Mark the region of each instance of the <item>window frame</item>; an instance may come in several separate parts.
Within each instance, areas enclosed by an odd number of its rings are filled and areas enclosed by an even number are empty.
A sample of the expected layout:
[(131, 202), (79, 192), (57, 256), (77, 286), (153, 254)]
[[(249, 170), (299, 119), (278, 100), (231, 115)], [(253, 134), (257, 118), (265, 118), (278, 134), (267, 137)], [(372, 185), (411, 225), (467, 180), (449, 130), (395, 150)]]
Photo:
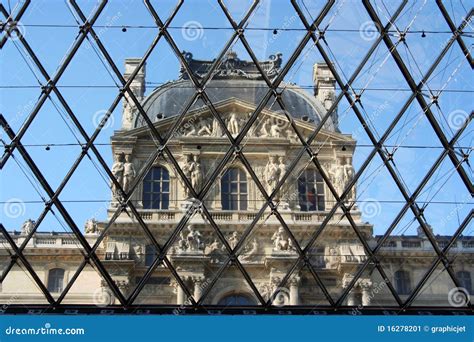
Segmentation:
[(472, 279), (470, 271), (462, 270), (457, 272), (456, 271), (456, 276), (459, 282), (459, 284), (469, 292), (469, 294), (473, 294)]
[[(246, 293), (236, 292), (231, 292), (233, 293), (228, 293), (224, 295), (217, 301), (217, 305), (220, 306), (254, 306), (258, 304), (256, 300), (250, 295)], [(226, 302), (230, 299), (234, 299), (237, 298), (243, 299), (247, 302), (243, 303), (244, 302), (237, 302), (235, 299), (232, 303)]]
[[(60, 293), (64, 290), (65, 270), (65, 269), (60, 267), (56, 267), (48, 270), (47, 283), (47, 290), (51, 293)], [(61, 271), (61, 276), (56, 275), (55, 272), (57, 271)]]
[[(171, 185), (170, 174), (167, 168), (161, 165), (157, 165), (152, 167), (147, 174), (143, 180), (142, 187), (142, 203), (143, 209), (161, 210), (165, 210), (169, 209), (170, 199), (170, 191)], [(157, 170), (161, 170), (157, 178), (154, 177)], [(147, 191), (147, 184), (149, 184), (150, 189), (151, 190)], [(163, 187), (167, 187), (167, 191), (163, 191)], [(155, 189), (156, 186), (159, 189)]]
[(411, 276), (409, 271), (403, 270), (397, 270), (394, 274), (394, 282), (395, 288), (398, 294), (401, 295), (410, 295), (412, 291), (411, 280)]
[[(243, 211), (248, 209), (248, 200), (249, 196), (248, 179), (247, 175), (245, 171), (238, 167), (231, 167), (226, 170), (220, 180), (220, 188), (221, 206), (223, 210)], [(235, 171), (235, 176), (233, 179), (234, 173)], [(242, 189), (244, 185), (245, 189)], [(235, 190), (232, 189), (235, 187)]]
[[(311, 169), (306, 169), (301, 173), (297, 179), (298, 203), (300, 210), (304, 212), (309, 212), (324, 211), (326, 206), (326, 197), (325, 184), (323, 179), (321, 175), (316, 168), (309, 168)], [(314, 203), (309, 201), (308, 200), (309, 188), (313, 188)], [(311, 175), (313, 180), (311, 181), (307, 181), (309, 175)], [(309, 208), (308, 203), (312, 203)], [(304, 186), (304, 192), (301, 191)]]

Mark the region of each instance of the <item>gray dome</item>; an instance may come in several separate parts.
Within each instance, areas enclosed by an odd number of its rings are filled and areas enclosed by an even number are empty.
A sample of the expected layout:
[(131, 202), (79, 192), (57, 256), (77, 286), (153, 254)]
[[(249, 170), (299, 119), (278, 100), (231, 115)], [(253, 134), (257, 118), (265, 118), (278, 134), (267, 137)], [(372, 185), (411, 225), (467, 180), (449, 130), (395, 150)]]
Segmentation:
[[(190, 98), (196, 91), (190, 80), (179, 80), (164, 84), (153, 91), (143, 102), (143, 108), (154, 123), (164, 117), (170, 117), (179, 115)], [(254, 80), (230, 79), (223, 80), (211, 80), (205, 88), (207, 94), (214, 105), (220, 102), (233, 98), (252, 104), (256, 108), (268, 91), (268, 87), (264, 81)], [(287, 111), (296, 119), (300, 119), (317, 124), (327, 111), (318, 100), (307, 92), (296, 86), (283, 84), (280, 90), (284, 89), (282, 96)], [(266, 109), (277, 111), (281, 111), (281, 108), (272, 95), (267, 104)], [(330, 118), (324, 125), (325, 130), (338, 131), (333, 122)], [(135, 123), (135, 128), (147, 125), (139, 114)], [(190, 110), (206, 107), (202, 101), (197, 101), (191, 106)]]

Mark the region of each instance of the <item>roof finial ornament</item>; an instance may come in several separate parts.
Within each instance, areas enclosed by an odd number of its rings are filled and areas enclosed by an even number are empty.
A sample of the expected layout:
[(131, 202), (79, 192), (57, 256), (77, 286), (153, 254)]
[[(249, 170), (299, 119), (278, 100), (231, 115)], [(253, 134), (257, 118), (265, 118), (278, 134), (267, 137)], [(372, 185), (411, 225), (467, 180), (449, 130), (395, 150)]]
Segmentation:
[(232, 48), (228, 50), (226, 54), (226, 58), (229, 59), (237, 59), (237, 54)]

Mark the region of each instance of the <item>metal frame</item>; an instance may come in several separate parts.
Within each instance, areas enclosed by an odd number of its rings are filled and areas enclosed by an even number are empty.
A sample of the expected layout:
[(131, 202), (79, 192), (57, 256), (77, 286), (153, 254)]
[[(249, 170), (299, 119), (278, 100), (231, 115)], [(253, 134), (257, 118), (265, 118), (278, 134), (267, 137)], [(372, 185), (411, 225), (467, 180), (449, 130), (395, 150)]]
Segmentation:
[[(0, 229), (12, 249), (11, 262), (0, 277), (2, 282), (16, 263), (21, 262), (47, 299), (50, 305), (9, 306), (5, 312), (20, 313), (103, 313), (107, 314), (130, 313), (172, 313), (178, 306), (183, 313), (212, 314), (228, 313), (233, 314), (259, 313), (268, 314), (351, 314), (354, 308), (342, 305), (352, 288), (369, 265), (374, 266), (386, 282), (398, 306), (383, 308), (363, 307), (366, 314), (399, 314), (419, 312), (443, 313), (472, 313), (472, 302), (465, 308), (440, 307), (430, 308), (413, 306), (413, 301), (441, 262), (455, 285), (460, 286), (446, 255), (474, 216), (474, 209), (465, 218), (445, 248), (440, 249), (423, 216), (423, 210), (417, 203), (416, 199), (446, 157), (450, 159), (470, 194), (474, 196), (474, 187), (463, 167), (468, 155), (459, 160), (454, 150), (455, 144), (474, 117), (473, 112), (449, 142), (429, 107), (437, 103), (436, 97), (428, 104), (421, 91), (452, 45), (457, 42), (471, 67), (473, 63), (472, 57), (462, 38), (463, 30), (474, 13), (472, 9), (459, 27), (455, 26), (441, 0), (437, 0), (437, 4), (452, 33), (452, 37), (417, 85), (397, 50), (407, 32), (399, 32), (400, 38), (395, 44), (388, 33), (409, 0), (403, 0), (385, 27), (369, 0), (361, 1), (380, 34), (346, 84), (332, 63), (326, 48), (325, 29), (320, 27), (333, 8), (335, 0), (328, 1), (315, 19), (309, 22), (296, 0), (290, 1), (307, 32), (276, 78), (271, 81), (261, 67), (245, 35), (246, 25), (260, 1), (254, 0), (239, 23), (235, 21), (222, 0), (217, 2), (233, 29), (233, 33), (204, 78), (200, 80), (194, 75), (168, 30), (184, 0), (179, 0), (169, 17), (164, 22), (149, 0), (143, 1), (158, 29), (158, 33), (131, 76), (125, 80), (107, 50), (94, 30), (94, 25), (108, 2), (103, 0), (88, 20), (75, 0), (68, 0), (70, 6), (80, 20), (78, 37), (53, 76), (49, 75), (27, 41), (17, 29), (19, 41), (44, 78), (41, 95), (19, 132), (14, 132), (4, 116), (0, 114), (0, 123), (10, 140), (0, 161), (1, 170), (17, 150), (49, 197), (31, 233), (20, 246), (16, 245), (2, 224)], [(219, 174), (236, 158), (240, 161), (265, 199), (264, 204), (252, 222), (245, 230), (233, 250), (204, 204), (189, 209), (163, 246), (158, 243), (130, 199), (155, 161), (164, 157), (173, 165), (179, 177), (193, 196), (202, 202)], [(294, 273), (301, 268), (308, 270), (328, 301), (328, 306), (308, 307), (273, 307), (271, 299), (265, 300), (238, 259), (247, 238), (268, 209), (276, 217), (291, 239), (299, 256), (279, 285), (283, 287)], [(166, 41), (188, 74), (195, 91), (186, 103), (167, 135), (162, 137), (130, 88), (132, 82), (161, 39)], [(90, 38), (120, 83), (118, 94), (96, 130), (89, 136), (56, 85), (83, 42)], [(259, 71), (269, 89), (236, 138), (231, 135), (206, 92), (206, 86), (227, 52), (237, 41), (241, 42)], [(51, 187), (20, 141), (44, 104), (54, 94), (86, 142), (82, 147), (82, 151), (56, 190)], [(129, 192), (125, 193), (96, 147), (94, 142), (114, 110), (126, 96), (133, 102), (148, 128), (156, 146), (156, 151), (142, 168), (133, 183)], [(318, 51), (329, 67), (341, 91), (334, 103), (308, 139), (300, 133), (283, 100), (281, 84), (304, 50), (309, 44)], [(60, 194), (81, 162), (91, 152), (121, 195), (120, 203), (98, 240), (91, 247), (59, 199)], [(203, 101), (219, 124), (229, 142), (229, 148), (199, 193), (193, 188), (167, 146), (192, 106), (198, 100)], [(279, 106), (300, 141), (302, 148), (272, 193), (268, 194), (246, 158), (242, 144), (247, 133), (272, 98)], [(320, 162), (317, 149), (311, 145), (326, 122), (333, 114), (344, 97), (373, 144), (374, 148), (343, 193), (338, 194)], [(83, 260), (57, 300), (52, 297), (23, 254), (28, 242), (52, 207), (57, 209), (81, 245)], [(412, 94), (378, 141), (362, 112), (361, 99), (351, 87), (376, 50), (383, 42), (411, 90)], [(302, 248), (279, 212), (277, 194), (305, 155), (321, 175), (336, 202), (320, 226), (313, 234), (308, 244)], [(406, 202), (374, 249), (368, 245), (351, 214), (352, 206), (345, 201), (352, 188), (376, 155), (378, 154)], [(158, 255), (137, 286), (126, 299), (97, 256), (96, 251), (118, 216), (124, 212), (135, 218), (148, 238), (157, 249)], [(412, 195), (398, 176), (392, 156), (383, 145), (415, 99), (420, 105), (444, 149)], [(332, 298), (317, 272), (308, 260), (308, 253), (338, 209), (342, 211), (369, 257), (356, 274), (339, 298)], [(425, 232), (436, 254), (433, 263), (406, 301), (402, 301), (381, 265), (378, 254), (383, 244), (409, 209)], [(228, 255), (199, 300), (195, 300), (166, 255), (189, 220), (194, 214), (200, 214), (208, 221)], [(94, 266), (119, 301), (121, 306), (112, 306), (105, 309), (86, 305), (63, 305), (63, 300), (82, 271), (89, 264)], [(230, 267), (237, 267), (259, 301), (259, 307), (225, 308), (205, 305), (204, 301), (224, 271)], [(190, 306), (135, 305), (135, 301), (156, 268), (164, 264), (190, 301)], [(30, 4), (30, 0), (26, 0), (14, 17), (0, 3), (0, 11), (12, 27), (20, 20)], [(8, 32), (0, 41), (0, 48), (8, 42)]]

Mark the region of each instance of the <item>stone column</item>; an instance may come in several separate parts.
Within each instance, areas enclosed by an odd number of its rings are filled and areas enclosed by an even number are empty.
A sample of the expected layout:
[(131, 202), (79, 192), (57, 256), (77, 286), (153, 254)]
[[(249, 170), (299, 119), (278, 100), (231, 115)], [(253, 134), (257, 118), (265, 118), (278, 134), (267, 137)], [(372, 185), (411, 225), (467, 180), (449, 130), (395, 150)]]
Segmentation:
[(355, 300), (355, 295), (353, 291), (351, 291), (347, 296), (347, 305), (350, 306), (354, 306), (356, 305)]
[[(352, 306), (356, 305), (355, 300), (355, 295), (354, 290), (356, 286), (354, 286), (348, 294), (347, 297), (347, 304), (348, 306)], [(342, 286), (344, 289), (348, 287), (354, 276), (348, 273), (345, 273), (342, 280)]]
[[(334, 103), (336, 97), (335, 94), (335, 90), (336, 80), (331, 71), (329, 67), (326, 63), (316, 63), (313, 67), (314, 94), (316, 97), (325, 108), (328, 111)], [(332, 115), (332, 120), (336, 129), (338, 126), (338, 122), (337, 111), (334, 111)]]
[(179, 305), (183, 305), (184, 303), (184, 292), (180, 285), (178, 283), (177, 288), (177, 304)]
[(176, 304), (179, 305), (183, 305), (185, 300), (184, 292), (178, 282), (174, 281), (171, 284), (174, 288), (173, 292), (176, 293)]
[(372, 282), (368, 279), (364, 279), (360, 281), (360, 284), (359, 284), (362, 290), (362, 304), (363, 306), (367, 306), (370, 305), (371, 297), (370, 291), (372, 286)]
[(201, 298), (202, 294), (204, 279), (204, 277), (200, 276), (195, 276), (197, 277), (193, 277), (194, 287), (194, 299), (196, 302)]
[[(133, 128), (133, 124), (135, 119), (135, 103), (131, 99), (127, 91), (124, 95), (123, 102), (122, 127), (125, 130)], [(143, 65), (136, 75), (132, 81), (130, 85), (130, 89), (138, 100), (142, 100), (144, 95), (145, 91), (146, 64)], [(131, 76), (142, 60), (139, 58), (129, 58), (125, 60), (125, 66), (124, 79), (128, 81)]]
[(300, 278), (299, 276), (295, 276), (291, 278), (289, 282), (290, 298), (290, 305), (299, 305), (299, 288)]

